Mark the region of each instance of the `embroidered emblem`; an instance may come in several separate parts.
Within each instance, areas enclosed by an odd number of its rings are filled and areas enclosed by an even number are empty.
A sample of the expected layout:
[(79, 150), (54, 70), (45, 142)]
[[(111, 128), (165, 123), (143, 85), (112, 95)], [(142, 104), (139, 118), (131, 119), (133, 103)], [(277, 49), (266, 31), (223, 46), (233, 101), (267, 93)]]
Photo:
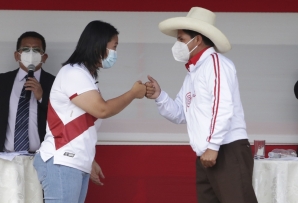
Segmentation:
[(73, 153), (66, 152), (65, 151), (64, 156), (73, 157), (76, 155)]
[(186, 111), (187, 113), (187, 108), (190, 106), (192, 97), (191, 96), (191, 92), (188, 92), (185, 96)]

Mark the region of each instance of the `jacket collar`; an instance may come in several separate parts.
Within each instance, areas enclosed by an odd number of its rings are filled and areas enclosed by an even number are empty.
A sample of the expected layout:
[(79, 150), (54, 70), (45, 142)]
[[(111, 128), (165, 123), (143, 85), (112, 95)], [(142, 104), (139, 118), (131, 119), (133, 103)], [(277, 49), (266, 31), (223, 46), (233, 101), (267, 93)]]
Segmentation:
[(188, 72), (192, 72), (195, 68), (196, 64), (202, 61), (211, 54), (216, 52), (214, 48), (215, 47), (208, 47), (202, 50), (194, 56), (188, 61), (189, 62), (185, 64), (185, 66), (188, 71)]

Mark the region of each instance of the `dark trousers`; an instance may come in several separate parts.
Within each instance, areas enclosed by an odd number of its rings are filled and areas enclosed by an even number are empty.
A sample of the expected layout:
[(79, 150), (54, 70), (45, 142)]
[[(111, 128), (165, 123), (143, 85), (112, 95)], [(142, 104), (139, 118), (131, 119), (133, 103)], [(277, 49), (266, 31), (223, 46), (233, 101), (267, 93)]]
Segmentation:
[(197, 157), (196, 164), (196, 177), (197, 197), (199, 203), (258, 203), (252, 186), (252, 175), (254, 162), (249, 142), (246, 140), (238, 140), (228, 144), (221, 145), (215, 165), (209, 168), (204, 168), (200, 161), (200, 157)]

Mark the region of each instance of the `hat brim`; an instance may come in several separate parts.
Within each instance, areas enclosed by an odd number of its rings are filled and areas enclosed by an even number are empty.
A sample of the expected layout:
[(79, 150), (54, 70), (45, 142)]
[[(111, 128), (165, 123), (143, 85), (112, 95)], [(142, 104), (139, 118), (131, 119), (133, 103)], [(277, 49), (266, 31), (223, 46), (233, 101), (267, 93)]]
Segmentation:
[(159, 28), (161, 32), (165, 34), (176, 38), (177, 36), (177, 30), (181, 29), (185, 29), (194, 31), (198, 32), (207, 37), (215, 44), (215, 47), (218, 52), (223, 53), (228, 51), (232, 48), (231, 47), (230, 43), (226, 36), (218, 29), (212, 25), (205, 22), (193, 18), (185, 17), (174, 17), (176, 18), (171, 18), (163, 21), (159, 23)]

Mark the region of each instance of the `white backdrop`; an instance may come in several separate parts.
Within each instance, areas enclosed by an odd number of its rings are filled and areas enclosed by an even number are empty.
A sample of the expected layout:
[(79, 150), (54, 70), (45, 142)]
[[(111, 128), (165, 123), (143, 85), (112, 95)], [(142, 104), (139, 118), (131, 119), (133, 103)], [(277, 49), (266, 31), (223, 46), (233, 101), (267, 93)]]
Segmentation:
[[(62, 62), (66, 61), (74, 49), (81, 33), (85, 26), (92, 20), (102, 20), (110, 23), (120, 30), (117, 63), (109, 70), (101, 70), (98, 79), (100, 89), (105, 99), (113, 98), (129, 90), (135, 81), (141, 79), (144, 83), (148, 74), (154, 77), (165, 91), (174, 98), (181, 86), (186, 73), (184, 64), (175, 62), (170, 51), (176, 39), (163, 35), (158, 29), (158, 23), (167, 18), (179, 16), (186, 16), (186, 12), (109, 12), (31, 11), (8, 11), (0, 10), (0, 72), (4, 72), (18, 68), (13, 56), (15, 50), (17, 38), (26, 31), (37, 31), (45, 37), (47, 44), (47, 51), (49, 58), (42, 68), (55, 75), (59, 71)], [(298, 14), (294, 13), (216, 13), (217, 17), (216, 26), (224, 32), (233, 46), (232, 50), (225, 55), (234, 61), (236, 66), (249, 137), (251, 141), (255, 139), (265, 139), (268, 144), (298, 144), (298, 101), (295, 97), (293, 91), (294, 84), (298, 79)], [(119, 114), (104, 121), (98, 136), (99, 144), (189, 144), (185, 125), (177, 125), (171, 123), (159, 115), (154, 101), (146, 99), (132, 101), (131, 105)]]

